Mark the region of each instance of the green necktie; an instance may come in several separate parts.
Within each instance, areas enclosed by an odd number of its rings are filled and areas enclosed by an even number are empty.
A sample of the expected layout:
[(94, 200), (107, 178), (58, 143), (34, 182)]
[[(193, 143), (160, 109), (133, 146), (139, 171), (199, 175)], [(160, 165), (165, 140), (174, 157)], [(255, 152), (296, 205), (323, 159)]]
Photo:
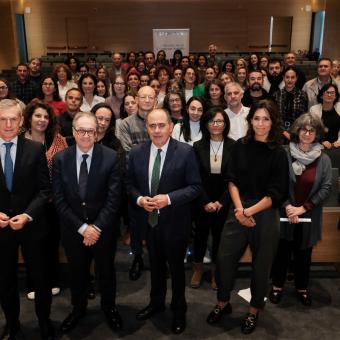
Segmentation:
[[(150, 196), (153, 197), (157, 195), (159, 183), (160, 175), (161, 155), (161, 149), (157, 149), (157, 154), (153, 167), (151, 181), (151, 185)], [(157, 226), (158, 222), (158, 211), (157, 209), (149, 213), (148, 221), (151, 227)]]

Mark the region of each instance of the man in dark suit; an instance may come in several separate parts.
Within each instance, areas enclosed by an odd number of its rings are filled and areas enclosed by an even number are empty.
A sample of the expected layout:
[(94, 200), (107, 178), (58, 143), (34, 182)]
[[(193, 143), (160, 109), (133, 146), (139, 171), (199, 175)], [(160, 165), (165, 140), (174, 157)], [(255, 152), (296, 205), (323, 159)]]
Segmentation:
[(35, 308), (40, 327), (42, 339), (52, 339), (55, 335), (49, 319), (51, 302), (51, 291), (46, 278), (45, 249), (46, 239), (48, 226), (43, 214), (44, 206), (50, 195), (50, 184), (47, 163), (44, 149), (41, 144), (26, 139), (18, 135), (23, 119), (21, 109), (18, 103), (13, 100), (6, 99), (0, 102), (0, 151), (1, 157), (0, 180), (0, 299), (6, 322), (5, 328), (0, 339), (18, 339), (22, 336), (20, 328), (19, 317), (20, 307), (17, 280), (17, 273), (18, 249), (20, 245), (27, 266), (31, 274), (33, 284), (36, 289)]
[(101, 295), (101, 307), (104, 312), (109, 327), (115, 331), (121, 329), (122, 321), (115, 305), (115, 278), (114, 261), (116, 246), (116, 238), (115, 229), (117, 225), (116, 217), (120, 199), (120, 180), (117, 156), (115, 151), (99, 144), (95, 144), (98, 125), (96, 118), (92, 113), (80, 112), (73, 118), (73, 133), (76, 144), (57, 154), (53, 159), (53, 184), (54, 200), (61, 222), (61, 237), (70, 268), (71, 278), (71, 301), (74, 309), (63, 322), (61, 328), (62, 332), (67, 332), (74, 328), (85, 314), (87, 306), (87, 285), (90, 263), (93, 256), (95, 261)]
[(189, 233), (191, 225), (190, 204), (199, 194), (201, 189), (201, 182), (199, 171), (194, 152), (191, 146), (179, 142), (170, 138), (173, 127), (170, 115), (164, 109), (155, 109), (148, 114), (146, 120), (147, 128), (151, 141), (133, 147), (129, 155), (128, 178), (128, 193), (132, 202), (136, 206), (135, 213), (142, 229), (142, 238), (146, 240), (149, 254), (151, 271), (151, 285), (150, 302), (148, 306), (136, 314), (137, 320), (146, 320), (155, 314), (164, 310), (167, 284), (166, 279), (166, 263), (168, 263), (172, 281), (172, 295), (171, 308), (174, 314), (172, 330), (176, 335), (184, 331), (186, 324), (185, 316), (186, 312), (184, 260)]

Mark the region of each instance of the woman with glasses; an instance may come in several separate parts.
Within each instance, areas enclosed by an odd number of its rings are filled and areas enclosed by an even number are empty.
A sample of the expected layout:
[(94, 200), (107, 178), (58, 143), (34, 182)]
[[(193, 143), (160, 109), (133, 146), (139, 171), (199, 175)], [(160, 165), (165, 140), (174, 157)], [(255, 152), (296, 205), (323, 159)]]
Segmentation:
[(105, 102), (110, 106), (114, 113), (116, 119), (120, 118), (120, 108), (124, 97), (127, 91), (127, 87), (124, 79), (121, 75), (117, 75), (113, 83), (112, 84), (112, 95), (107, 98), (106, 98)]
[(200, 125), (202, 133), (202, 139), (193, 144), (199, 163), (203, 189), (202, 193), (197, 202), (194, 218), (195, 223), (193, 241), (193, 274), (191, 280), (191, 288), (199, 288), (202, 279), (203, 271), (203, 260), (207, 247), (207, 243), (210, 231), (212, 236), (212, 244), (211, 259), (212, 263), (211, 276), (211, 287), (216, 290), (217, 286), (215, 278), (215, 269), (217, 253), (221, 233), (225, 220), (229, 205), (229, 201), (227, 192), (226, 175), (231, 151), (234, 141), (228, 137), (230, 124), (227, 116), (222, 107), (213, 107), (206, 112), (202, 117), (200, 121)]
[(65, 102), (61, 100), (59, 94), (58, 85), (56, 81), (53, 77), (49, 76), (44, 76), (41, 81), (38, 93), (38, 97), (31, 102), (36, 102), (40, 101), (48, 105), (52, 108), (54, 115), (58, 117), (63, 113), (67, 111), (67, 108)]
[[(312, 302), (311, 295), (308, 288), (311, 257), (313, 248), (321, 238), (322, 214), (322, 206), (324, 201), (330, 194), (332, 179), (330, 158), (322, 150), (323, 148), (321, 144), (324, 132), (324, 125), (319, 117), (309, 112), (298, 117), (291, 129), (291, 141), (287, 150), (289, 165), (289, 199), (283, 204), (285, 215), (289, 221), (281, 224), (281, 232), (279, 245), (272, 271), (272, 281), (273, 285), (269, 298), (272, 303), (277, 304), (281, 301), (282, 294), (288, 267), (292, 254), (294, 259), (294, 277), (296, 294), (301, 303), (306, 306), (310, 306)], [(299, 218), (311, 218), (310, 222), (301, 222)]]
[(328, 149), (336, 148), (340, 147), (340, 103), (338, 102), (339, 98), (339, 90), (336, 84), (331, 83), (323, 86), (319, 93), (317, 97), (319, 104), (315, 105), (310, 108), (310, 112), (317, 115), (320, 119), (321, 118), (326, 128), (326, 132), (323, 139), (322, 143), (325, 148)]
[(169, 90), (164, 100), (163, 106), (170, 114), (173, 124), (182, 123), (185, 112), (185, 106), (186, 108), (185, 100), (181, 92), (174, 90)]
[(285, 150), (281, 147), (282, 131), (280, 117), (276, 104), (270, 100), (261, 100), (252, 106), (247, 117), (248, 129), (246, 136), (235, 143), (231, 153), (227, 174), (228, 189), (232, 203), (227, 219), (222, 232), (217, 259), (217, 268), (216, 279), (218, 288), (217, 297), (217, 304), (208, 316), (207, 323), (213, 324), (221, 320), (224, 315), (233, 312), (230, 300), (239, 261), (244, 252), (249, 244), (252, 253), (251, 298), (247, 314), (242, 322), (241, 329), (242, 333), (247, 334), (253, 332), (256, 326), (260, 309), (264, 308), (271, 266), (276, 253), (280, 230), (279, 215), (279, 208), (287, 197), (288, 175), (288, 164)]

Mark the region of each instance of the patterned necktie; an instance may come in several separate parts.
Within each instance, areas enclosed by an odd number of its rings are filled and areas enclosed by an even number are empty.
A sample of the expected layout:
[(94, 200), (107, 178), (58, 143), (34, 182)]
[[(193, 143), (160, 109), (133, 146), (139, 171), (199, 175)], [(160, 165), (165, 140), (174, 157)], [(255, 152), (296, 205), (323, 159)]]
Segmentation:
[[(150, 192), (152, 198), (156, 195), (157, 195), (159, 183), (160, 175), (161, 155), (162, 150), (158, 148), (157, 153), (153, 167), (151, 181), (151, 188)], [(158, 222), (158, 210), (155, 210), (150, 213), (149, 212), (148, 221), (151, 227), (157, 226)]]
[(4, 143), (6, 150), (4, 166), (4, 170), (6, 185), (7, 189), (11, 192), (12, 191), (13, 173), (13, 163), (10, 152), (13, 142), (7, 142), (9, 143)]
[(86, 192), (86, 190), (88, 175), (87, 163), (86, 161), (89, 156), (88, 154), (83, 154), (82, 157), (83, 158), (82, 162), (80, 166), (79, 179), (79, 189), (80, 197), (84, 200)]

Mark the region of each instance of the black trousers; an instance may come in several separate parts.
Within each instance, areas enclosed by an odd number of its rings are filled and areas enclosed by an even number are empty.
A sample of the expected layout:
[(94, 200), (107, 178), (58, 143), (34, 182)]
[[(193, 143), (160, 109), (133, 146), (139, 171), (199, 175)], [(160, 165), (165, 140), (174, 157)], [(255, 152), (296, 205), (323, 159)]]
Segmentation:
[(211, 230), (212, 238), (212, 262), (216, 263), (217, 254), (220, 241), (221, 234), (226, 218), (227, 213), (225, 209), (221, 209), (218, 213), (208, 213), (202, 210), (198, 212), (195, 217), (195, 224), (193, 240), (193, 254), (194, 262), (199, 263), (203, 262), (203, 259), (206, 251), (209, 234)]
[[(286, 278), (288, 268), (291, 261), (292, 253), (294, 263), (293, 268), (295, 284), (295, 288), (298, 290), (302, 290), (307, 289), (309, 281), (309, 277), (312, 251), (313, 247), (302, 249), (300, 245), (301, 241), (300, 237), (295, 237), (294, 241), (289, 241), (284, 239), (280, 239), (277, 253), (275, 259), (273, 263), (272, 272), (272, 282), (274, 286), (279, 288), (283, 288)], [(301, 232), (301, 229), (297, 227), (296, 229), (298, 233)]]
[(35, 298), (35, 311), (40, 323), (46, 323), (50, 316), (51, 300), (51, 291), (47, 279), (46, 252), (46, 241), (45, 237), (29, 238), (20, 231), (13, 231), (8, 227), (3, 231), (0, 236), (0, 299), (8, 327), (15, 332), (19, 324), (20, 302), (17, 280), (18, 252), (20, 246), (26, 263), (27, 268), (29, 269), (36, 293)]
[(217, 261), (216, 281), (219, 288), (217, 295), (217, 300), (225, 302), (230, 300), (230, 293), (233, 288), (239, 261), (249, 244), (252, 254), (251, 295), (250, 305), (258, 309), (263, 308), (265, 304), (264, 299), (267, 295), (270, 272), (273, 260), (276, 253), (279, 237), (279, 213), (277, 209), (268, 209), (255, 215), (256, 227), (250, 228), (240, 225), (235, 218), (232, 206), (229, 212), (227, 221), (222, 232)]
[(158, 226), (149, 229), (147, 237), (147, 246), (150, 260), (151, 281), (150, 304), (154, 306), (164, 306), (167, 289), (167, 264), (168, 262), (172, 283), (172, 293), (171, 308), (175, 315), (181, 316), (185, 315), (187, 307), (185, 296), (185, 277), (184, 260), (187, 244), (187, 240), (167, 240), (163, 237), (163, 233)]
[(116, 286), (116, 277), (114, 263), (116, 248), (116, 237), (113, 231), (104, 230), (95, 245), (88, 247), (83, 244), (83, 237), (79, 234), (71, 234), (70, 231), (62, 231), (62, 243), (64, 247), (67, 258), (70, 271), (71, 302), (75, 311), (82, 313), (86, 310), (87, 304), (87, 295), (90, 267), (92, 259), (94, 258), (96, 275), (98, 279), (99, 289), (101, 293), (101, 309), (108, 310), (115, 306)]

